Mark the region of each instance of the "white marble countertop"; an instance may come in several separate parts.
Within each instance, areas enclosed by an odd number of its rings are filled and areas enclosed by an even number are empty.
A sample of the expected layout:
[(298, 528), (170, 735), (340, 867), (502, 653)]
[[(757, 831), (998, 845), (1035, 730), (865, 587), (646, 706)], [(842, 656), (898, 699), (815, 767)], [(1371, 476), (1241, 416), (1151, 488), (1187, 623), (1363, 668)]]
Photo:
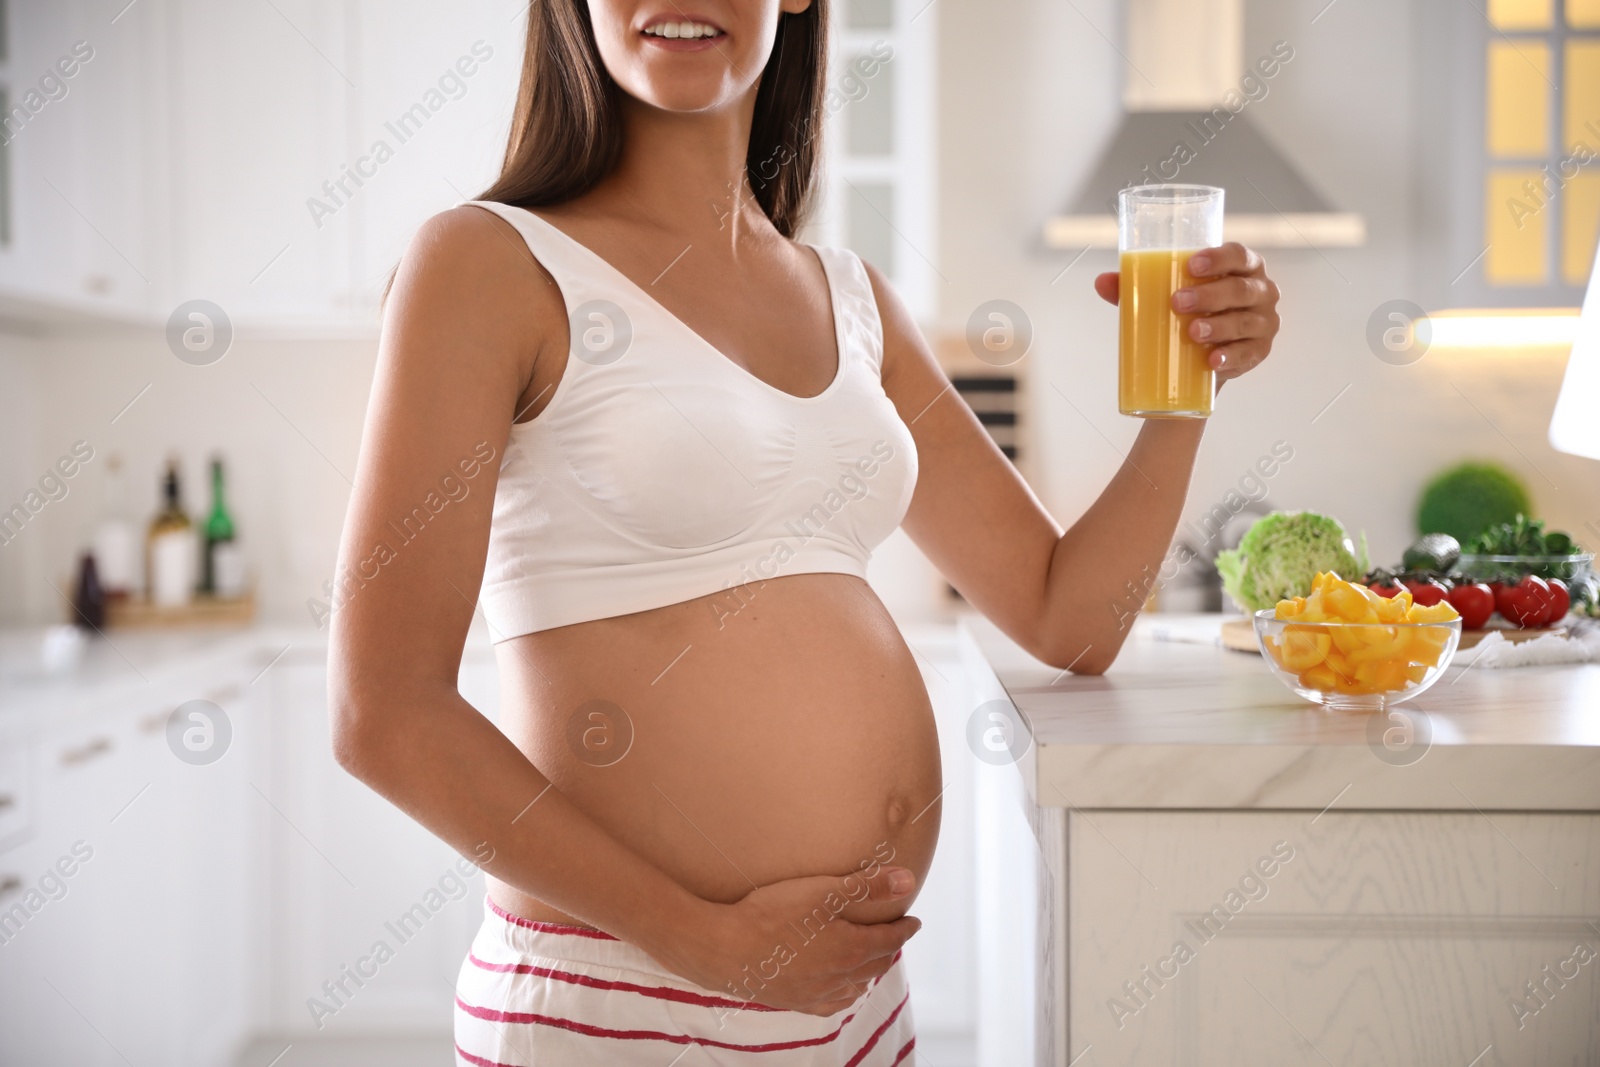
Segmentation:
[(254, 626), (220, 629), (144, 630), (85, 637), (79, 655), (55, 665), (46, 661), (44, 627), (0, 630), (0, 725), (11, 726), (62, 722), (74, 715), (123, 702), (139, 702), (174, 686), (192, 686), (195, 680), (262, 670), (286, 647), (315, 646), (319, 654), (325, 654), (326, 636), (310, 627)]
[[(63, 722), (74, 716), (123, 703), (133, 704), (161, 698), (169, 688), (181, 692), (228, 678), (250, 682), (275, 663), (302, 656), (326, 657), (328, 631), (310, 626), (260, 623), (240, 627), (181, 629), (138, 629), (85, 638), (80, 656), (68, 664), (50, 665), (44, 653), (46, 627), (0, 629), (0, 729), (30, 728)], [(476, 622), (467, 640), (466, 658), (492, 656), (486, 631)]]
[(1600, 811), (1600, 664), (1479, 670), (1453, 664), (1431, 689), (1393, 711), (1397, 718), (1324, 710), (1298, 698), (1271, 674), (1259, 656), (1214, 645), (1160, 638), (1220, 624), (1222, 617), (1155, 615), (1140, 618), (1114, 666), (1103, 676), (1074, 676), (1041, 664), (979, 616), (963, 620), (963, 650), (979, 686), (979, 700), (1008, 699), (1031, 727), (1034, 743), (1018, 761), (1035, 799), (1043, 806), (1091, 809), (1320, 809), (1324, 808)]

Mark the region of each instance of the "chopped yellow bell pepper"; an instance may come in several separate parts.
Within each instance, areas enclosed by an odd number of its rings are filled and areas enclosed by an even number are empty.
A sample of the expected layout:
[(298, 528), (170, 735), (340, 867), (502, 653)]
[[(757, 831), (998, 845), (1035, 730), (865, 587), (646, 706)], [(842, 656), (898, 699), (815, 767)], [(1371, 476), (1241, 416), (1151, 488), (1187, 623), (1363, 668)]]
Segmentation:
[(1324, 664), (1313, 667), (1299, 675), (1299, 682), (1306, 688), (1321, 691), (1332, 691), (1338, 683), (1338, 678), (1331, 669)]
[[(1332, 571), (1316, 574), (1309, 595), (1278, 601), (1275, 617), (1294, 622), (1284, 628), (1282, 639), (1266, 638), (1264, 645), (1283, 670), (1295, 673), (1303, 688), (1348, 694), (1376, 694), (1404, 691), (1408, 686), (1421, 683), (1440, 660), (1451, 636), (1444, 629), (1403, 624), (1443, 622), (1459, 617), (1447, 600), (1432, 606), (1418, 606), (1406, 589), (1387, 599), (1362, 584), (1345, 581)], [(1343, 623), (1351, 625), (1315, 626), (1311, 623)]]
[(1459, 614), (1453, 606), (1446, 601), (1441, 601), (1433, 606), (1412, 605), (1407, 614), (1407, 622), (1422, 623), (1445, 622), (1458, 618)]
[(1290, 626), (1286, 628), (1276, 653), (1276, 659), (1284, 670), (1298, 674), (1322, 662), (1329, 653), (1331, 644), (1330, 636), (1319, 628)]

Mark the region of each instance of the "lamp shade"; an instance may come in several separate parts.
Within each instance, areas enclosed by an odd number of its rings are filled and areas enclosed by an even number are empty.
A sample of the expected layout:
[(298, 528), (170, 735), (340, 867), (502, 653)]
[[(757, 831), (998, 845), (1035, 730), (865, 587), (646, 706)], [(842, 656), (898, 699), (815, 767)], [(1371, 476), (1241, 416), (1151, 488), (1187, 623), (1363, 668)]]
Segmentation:
[(1549, 441), (1554, 450), (1600, 460), (1600, 254), (1597, 254), (1586, 292), (1578, 325), (1549, 429)]

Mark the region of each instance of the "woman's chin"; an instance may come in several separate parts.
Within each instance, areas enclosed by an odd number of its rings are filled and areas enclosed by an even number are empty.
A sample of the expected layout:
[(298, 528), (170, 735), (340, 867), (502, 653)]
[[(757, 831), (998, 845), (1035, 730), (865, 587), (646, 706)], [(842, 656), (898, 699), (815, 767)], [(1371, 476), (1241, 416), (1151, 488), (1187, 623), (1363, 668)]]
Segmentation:
[[(646, 71), (645, 76), (618, 80), (627, 96), (657, 111), (688, 116), (710, 114), (733, 109), (740, 101), (739, 87), (731, 83), (727, 62), (718, 58), (716, 68), (699, 71), (684, 69)], [(693, 57), (687, 56), (664, 56), (670, 62), (662, 66), (672, 66), (670, 61)]]

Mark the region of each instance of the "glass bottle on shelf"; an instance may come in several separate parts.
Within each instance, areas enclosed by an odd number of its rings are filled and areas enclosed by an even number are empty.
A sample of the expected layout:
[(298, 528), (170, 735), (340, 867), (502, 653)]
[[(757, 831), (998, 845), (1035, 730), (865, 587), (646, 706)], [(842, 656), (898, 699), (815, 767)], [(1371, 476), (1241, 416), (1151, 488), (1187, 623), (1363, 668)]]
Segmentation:
[(130, 596), (138, 586), (138, 546), (134, 524), (127, 517), (125, 482), (120, 454), (113, 453), (107, 459), (107, 474), (104, 486), (104, 508), (102, 518), (95, 532), (93, 550), (100, 586), (107, 600), (117, 600)]
[(180, 607), (188, 604), (194, 592), (196, 564), (196, 540), (193, 525), (183, 509), (177, 460), (169, 460), (163, 480), (163, 507), (151, 522), (148, 540), (148, 558), (149, 600), (158, 607)]
[(106, 602), (105, 593), (97, 573), (96, 561), (93, 554), (87, 552), (80, 555), (78, 581), (74, 598), (74, 624), (81, 629), (91, 629), (99, 633), (106, 625)]
[(234, 598), (242, 595), (244, 583), (242, 558), (235, 537), (234, 523), (225, 503), (225, 478), (222, 460), (216, 457), (212, 462), (212, 508), (206, 523), (201, 591), (218, 598)]

